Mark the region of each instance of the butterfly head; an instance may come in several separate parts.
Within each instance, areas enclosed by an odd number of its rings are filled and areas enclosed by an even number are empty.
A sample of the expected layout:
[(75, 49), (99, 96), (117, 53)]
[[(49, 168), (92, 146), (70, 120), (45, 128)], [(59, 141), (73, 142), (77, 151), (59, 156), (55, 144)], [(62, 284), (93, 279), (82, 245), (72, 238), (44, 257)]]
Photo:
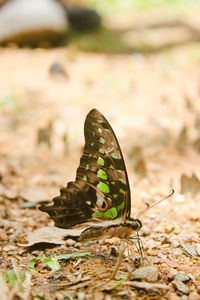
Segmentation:
[(142, 226), (142, 222), (138, 219), (137, 219), (130, 218), (126, 220), (126, 224), (134, 231), (138, 231), (140, 230)]

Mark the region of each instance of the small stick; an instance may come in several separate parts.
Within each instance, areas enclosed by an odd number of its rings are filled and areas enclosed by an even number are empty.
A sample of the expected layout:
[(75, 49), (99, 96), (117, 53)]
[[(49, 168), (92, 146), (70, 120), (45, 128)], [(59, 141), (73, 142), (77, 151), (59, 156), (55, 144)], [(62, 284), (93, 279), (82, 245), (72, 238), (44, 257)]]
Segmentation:
[(117, 273), (122, 261), (125, 250), (126, 247), (124, 242), (122, 242), (120, 246), (119, 258), (118, 259), (115, 269), (110, 278), (111, 280), (114, 279), (115, 279)]

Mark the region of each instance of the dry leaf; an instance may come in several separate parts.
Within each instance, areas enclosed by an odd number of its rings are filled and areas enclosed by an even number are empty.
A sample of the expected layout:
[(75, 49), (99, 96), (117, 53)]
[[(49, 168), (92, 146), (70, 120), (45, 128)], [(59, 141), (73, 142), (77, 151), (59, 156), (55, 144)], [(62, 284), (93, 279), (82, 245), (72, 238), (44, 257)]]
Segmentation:
[(83, 229), (71, 229), (67, 230), (65, 229), (61, 229), (51, 226), (53, 227), (48, 226), (50, 227), (43, 227), (36, 230), (28, 233), (27, 238), (28, 244), (22, 246), (26, 246), (28, 247), (33, 245), (37, 243), (41, 243), (43, 242), (57, 244), (65, 244), (64, 238), (67, 236), (73, 237), (78, 236), (79, 236)]

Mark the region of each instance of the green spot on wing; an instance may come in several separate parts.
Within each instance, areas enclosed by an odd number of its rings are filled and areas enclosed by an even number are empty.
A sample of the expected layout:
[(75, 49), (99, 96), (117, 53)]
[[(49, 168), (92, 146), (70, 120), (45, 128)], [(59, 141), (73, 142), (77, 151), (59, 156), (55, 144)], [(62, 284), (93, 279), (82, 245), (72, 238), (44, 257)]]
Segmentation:
[(117, 154), (113, 152), (111, 155), (112, 158), (114, 159), (118, 159), (118, 158)]
[(101, 144), (105, 144), (105, 139), (101, 137), (100, 137), (99, 141)]
[(97, 163), (102, 166), (104, 166), (105, 163), (103, 158), (99, 157), (98, 158)]
[(89, 205), (91, 205), (91, 201), (90, 202), (89, 200), (85, 202)]
[(115, 207), (112, 208), (107, 210), (108, 211), (103, 212), (99, 212), (94, 214), (94, 216), (99, 217), (112, 218), (110, 219), (115, 218), (116, 218), (118, 214), (118, 213)]
[(84, 182), (85, 181), (87, 181), (87, 176), (85, 174), (83, 177)]
[(123, 171), (121, 170), (117, 170), (118, 173), (121, 173)]
[(117, 207), (117, 211), (123, 210), (124, 208), (125, 203), (123, 201), (120, 206), (119, 204)]
[(110, 183), (113, 185), (116, 183), (113, 181)]
[(101, 192), (105, 193), (109, 193), (110, 192), (109, 187), (107, 184), (103, 182), (99, 182), (97, 186), (97, 187)]
[(119, 191), (120, 193), (125, 195), (126, 191), (125, 193), (125, 189), (124, 191), (121, 187)]
[(104, 150), (101, 148), (100, 147), (99, 151), (101, 154), (105, 154)]
[(111, 165), (107, 168), (112, 169), (113, 169), (115, 168)]
[(117, 179), (122, 183), (124, 183), (124, 180), (121, 178)]
[(103, 120), (98, 120), (99, 123), (103, 123)]
[(109, 132), (109, 129), (106, 128), (105, 131), (108, 132)]
[(88, 170), (89, 168), (89, 164), (87, 164), (85, 168), (85, 170)]
[(105, 171), (101, 169), (99, 169), (97, 173), (97, 176), (102, 179), (107, 180), (107, 175)]
[(94, 142), (92, 142), (91, 144), (92, 148), (94, 146)]
[(113, 194), (113, 198), (116, 199), (118, 196), (118, 194)]
[(112, 208), (111, 209), (111, 213), (112, 211), (113, 218), (117, 217), (118, 213), (115, 207), (114, 207)]
[(98, 128), (98, 130), (101, 134), (103, 132), (101, 128)]
[(110, 202), (112, 202), (112, 199), (109, 197), (107, 197), (107, 200)]

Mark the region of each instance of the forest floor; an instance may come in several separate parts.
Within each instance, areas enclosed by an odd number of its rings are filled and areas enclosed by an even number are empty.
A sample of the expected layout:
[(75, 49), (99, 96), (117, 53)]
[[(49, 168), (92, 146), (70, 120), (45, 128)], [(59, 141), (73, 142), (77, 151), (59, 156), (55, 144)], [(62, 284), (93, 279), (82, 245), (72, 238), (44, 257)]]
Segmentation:
[[(72, 43), (67, 47), (48, 49), (34, 49), (13, 47), (0, 48), (0, 196), (0, 262), (1, 274), (0, 281), (1, 299), (97, 299), (146, 299), (193, 300), (200, 299), (200, 192), (200, 64), (199, 39), (200, 35), (199, 14), (188, 14), (187, 18), (156, 14), (120, 16), (106, 23), (116, 33), (116, 40), (112, 32), (112, 45), (108, 47), (108, 35), (103, 45), (103, 37), (100, 43), (101, 48), (94, 46), (95, 36), (82, 38), (80, 44)], [(152, 205), (175, 190), (174, 195), (141, 216), (143, 227), (140, 233), (143, 245), (149, 262), (144, 267), (136, 266), (137, 250), (130, 244), (131, 262), (126, 248), (121, 265), (115, 279), (111, 279), (118, 257), (119, 240), (115, 238), (108, 240), (81, 244), (71, 239), (63, 240), (63, 236), (79, 234), (80, 230), (73, 228), (69, 231), (55, 228), (47, 215), (37, 209), (42, 202), (49, 201), (59, 193), (59, 189), (74, 179), (84, 143), (83, 126), (86, 114), (94, 107), (104, 114), (113, 128), (121, 146), (127, 166), (132, 196), (132, 217), (146, 207), (146, 203)], [(80, 48), (88, 47), (90, 41), (96, 52), (83, 52)], [(124, 47), (117, 48), (119, 36)], [(120, 24), (121, 36), (119, 32), (116, 24)]]

